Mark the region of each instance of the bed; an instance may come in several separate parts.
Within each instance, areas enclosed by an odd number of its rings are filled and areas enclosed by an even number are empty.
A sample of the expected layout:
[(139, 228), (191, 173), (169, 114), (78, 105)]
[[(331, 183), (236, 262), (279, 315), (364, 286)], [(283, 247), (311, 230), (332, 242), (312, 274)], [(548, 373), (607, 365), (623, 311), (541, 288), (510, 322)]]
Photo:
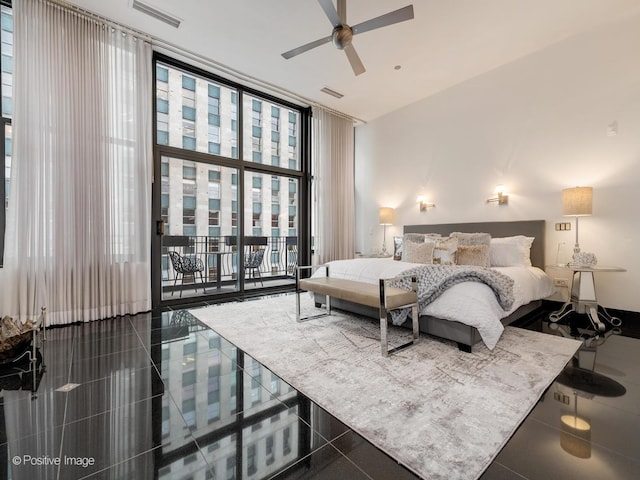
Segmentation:
[[(427, 334), (456, 342), (461, 351), (471, 352), (476, 343), (483, 341), (490, 349), (494, 348), (505, 326), (539, 308), (543, 299), (555, 292), (552, 282), (544, 272), (544, 236), (545, 222), (541, 220), (528, 221), (496, 222), (420, 225), (409, 225), (404, 227), (403, 234), (438, 234), (445, 237), (454, 232), (472, 233), (483, 232), (490, 234), (492, 239), (517, 236), (534, 237), (530, 250), (531, 267), (498, 267), (489, 269), (503, 273), (514, 280), (514, 303), (507, 309), (501, 307), (496, 299), (497, 295), (487, 285), (477, 282), (463, 282), (449, 288), (420, 311), (419, 321), (420, 331)], [(356, 258), (358, 259), (330, 262), (331, 276), (375, 283), (380, 278), (390, 278), (415, 267), (415, 263), (408, 263), (387, 258)], [(332, 307), (374, 318), (378, 317), (378, 310), (332, 298)], [(325, 296), (315, 294), (315, 301), (318, 306), (326, 302)], [(410, 327), (412, 322), (408, 319), (402, 326)]]

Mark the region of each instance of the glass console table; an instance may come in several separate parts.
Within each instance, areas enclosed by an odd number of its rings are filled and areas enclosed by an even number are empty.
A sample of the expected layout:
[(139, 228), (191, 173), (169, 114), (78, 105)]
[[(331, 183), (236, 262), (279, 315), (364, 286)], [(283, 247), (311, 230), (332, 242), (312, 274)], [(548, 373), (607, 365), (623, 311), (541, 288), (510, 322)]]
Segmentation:
[(596, 295), (595, 286), (594, 273), (605, 272), (626, 272), (624, 268), (608, 266), (585, 266), (569, 264), (562, 265), (551, 265), (547, 267), (572, 271), (572, 278), (569, 290), (569, 300), (558, 310), (550, 314), (549, 318), (551, 322), (557, 322), (570, 313), (574, 311), (581, 314), (587, 314), (594, 328), (599, 331), (604, 331), (605, 327), (604, 320), (614, 327), (618, 327), (623, 323), (620, 319), (609, 314), (605, 307), (598, 305)]

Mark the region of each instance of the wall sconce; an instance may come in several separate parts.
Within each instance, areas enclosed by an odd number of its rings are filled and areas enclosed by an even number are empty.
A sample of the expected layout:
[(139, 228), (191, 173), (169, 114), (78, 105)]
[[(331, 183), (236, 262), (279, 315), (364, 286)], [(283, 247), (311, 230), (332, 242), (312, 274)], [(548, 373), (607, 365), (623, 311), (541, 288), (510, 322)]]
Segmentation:
[(425, 198), (424, 196), (420, 196), (416, 199), (419, 204), (420, 212), (424, 212), (429, 208), (434, 208), (436, 205), (432, 203), (428, 203)]
[(496, 203), (499, 205), (508, 205), (508, 195), (506, 195), (506, 188), (502, 185), (498, 185), (495, 190), (495, 193), (497, 193), (497, 197), (494, 197), (487, 199), (487, 203)]

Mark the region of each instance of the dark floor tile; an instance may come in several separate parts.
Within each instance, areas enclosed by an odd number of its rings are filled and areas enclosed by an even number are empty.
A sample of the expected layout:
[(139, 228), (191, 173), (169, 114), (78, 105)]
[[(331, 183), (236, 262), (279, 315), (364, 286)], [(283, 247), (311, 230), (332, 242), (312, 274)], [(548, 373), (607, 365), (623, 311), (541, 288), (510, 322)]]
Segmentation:
[[(57, 383), (48, 382), (52, 377), (45, 376), (34, 398), (29, 391), (7, 392), (4, 396), (3, 410), (6, 416), (17, 415), (24, 425), (37, 425), (45, 429), (84, 419), (118, 408), (145, 400), (155, 395), (163, 393), (162, 381), (153, 366), (135, 370), (114, 371), (98, 379), (79, 382), (76, 387), (67, 392), (58, 390), (69, 383), (61, 377), (57, 377)], [(13, 436), (22, 432), (18, 431), (11, 434)], [(0, 425), (0, 433), (5, 426)], [(24, 429), (25, 435), (31, 431)]]
[(480, 480), (527, 480), (526, 478), (519, 474), (496, 462), (494, 462), (488, 467), (479, 479)]
[[(495, 461), (530, 480), (546, 480), (552, 478), (574, 478), (584, 480), (599, 480), (606, 479), (629, 480), (640, 478), (640, 461), (623, 456), (584, 440), (566, 436), (562, 431), (528, 417), (498, 456)], [(586, 451), (589, 458), (583, 458)]]
[(372, 478), (365, 473), (337, 450), (330, 444), (327, 444), (304, 457), (287, 468), (276, 473), (271, 477), (266, 477), (280, 480), (293, 479), (299, 480), (303, 479), (326, 480), (346, 479), (353, 480), (371, 480)]
[(351, 461), (374, 479), (387, 480), (415, 479), (419, 477), (398, 463), (393, 459), (353, 431), (349, 431), (333, 440), (331, 444)]
[(349, 427), (337, 419), (335, 417), (300, 393), (299, 396), (309, 402), (310, 420), (315, 430), (324, 438), (331, 442), (337, 438), (350, 431)]
[(169, 448), (163, 447), (157, 447), (125, 461), (85, 476), (79, 477), (80, 480), (111, 480), (130, 479), (143, 480), (147, 479), (172, 480), (219, 478), (211, 471), (202, 454), (197, 448), (194, 441), (178, 451), (173, 451)]
[(44, 425), (33, 425), (35, 429), (27, 429), (28, 423), (23, 423), (20, 417), (5, 417), (7, 430), (11, 431), (26, 430), (29, 434), (11, 435), (8, 442), (0, 446), (0, 471), (5, 472), (6, 477), (15, 480), (26, 480), (46, 478), (58, 478), (58, 473), (61, 467), (60, 451), (64, 438), (62, 426), (45, 430)]
[(61, 478), (76, 478), (95, 473), (130, 460), (158, 447), (163, 451), (180, 449), (185, 450), (190, 448), (197, 453), (197, 449), (182, 416), (171, 400), (167, 396), (150, 398), (144, 401), (128, 404), (120, 408), (64, 425), (64, 440), (61, 452), (62, 457), (69, 457), (93, 459), (91, 466), (70, 466)]

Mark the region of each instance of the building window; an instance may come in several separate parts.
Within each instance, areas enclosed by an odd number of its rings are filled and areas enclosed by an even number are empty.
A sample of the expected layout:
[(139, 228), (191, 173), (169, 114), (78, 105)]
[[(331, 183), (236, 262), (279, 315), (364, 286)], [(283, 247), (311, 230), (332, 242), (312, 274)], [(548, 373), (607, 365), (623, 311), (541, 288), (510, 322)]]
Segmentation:
[(183, 119), (193, 121), (197, 120), (196, 119), (196, 112), (195, 108), (189, 107), (187, 106), (183, 106), (183, 111), (182, 113)]
[(196, 139), (193, 137), (187, 136), (183, 136), (183, 145), (182, 147), (187, 150), (195, 150), (196, 148)]
[(163, 113), (168, 114), (169, 112), (169, 104), (167, 100), (161, 99), (157, 99), (157, 112), (159, 113)]
[(157, 65), (156, 70), (156, 78), (158, 82), (161, 82), (168, 83), (169, 76), (169, 72), (168, 69)]
[(252, 126), (255, 127), (261, 127), (261, 115), (259, 111), (252, 111)]
[(182, 75), (182, 85), (183, 89), (193, 91), (195, 92), (196, 88), (196, 82), (195, 78), (186, 75)]
[(209, 143), (209, 153), (217, 155), (220, 155), (221, 149), (220, 143), (210, 142)]
[(195, 225), (196, 209), (196, 196), (183, 196), (183, 224), (188, 225)]
[(183, 166), (183, 179), (194, 180), (196, 179), (196, 169), (195, 167), (187, 166)]
[(210, 84), (208, 86), (208, 95), (209, 97), (219, 99), (220, 97), (220, 92), (221, 90), (219, 86)]

